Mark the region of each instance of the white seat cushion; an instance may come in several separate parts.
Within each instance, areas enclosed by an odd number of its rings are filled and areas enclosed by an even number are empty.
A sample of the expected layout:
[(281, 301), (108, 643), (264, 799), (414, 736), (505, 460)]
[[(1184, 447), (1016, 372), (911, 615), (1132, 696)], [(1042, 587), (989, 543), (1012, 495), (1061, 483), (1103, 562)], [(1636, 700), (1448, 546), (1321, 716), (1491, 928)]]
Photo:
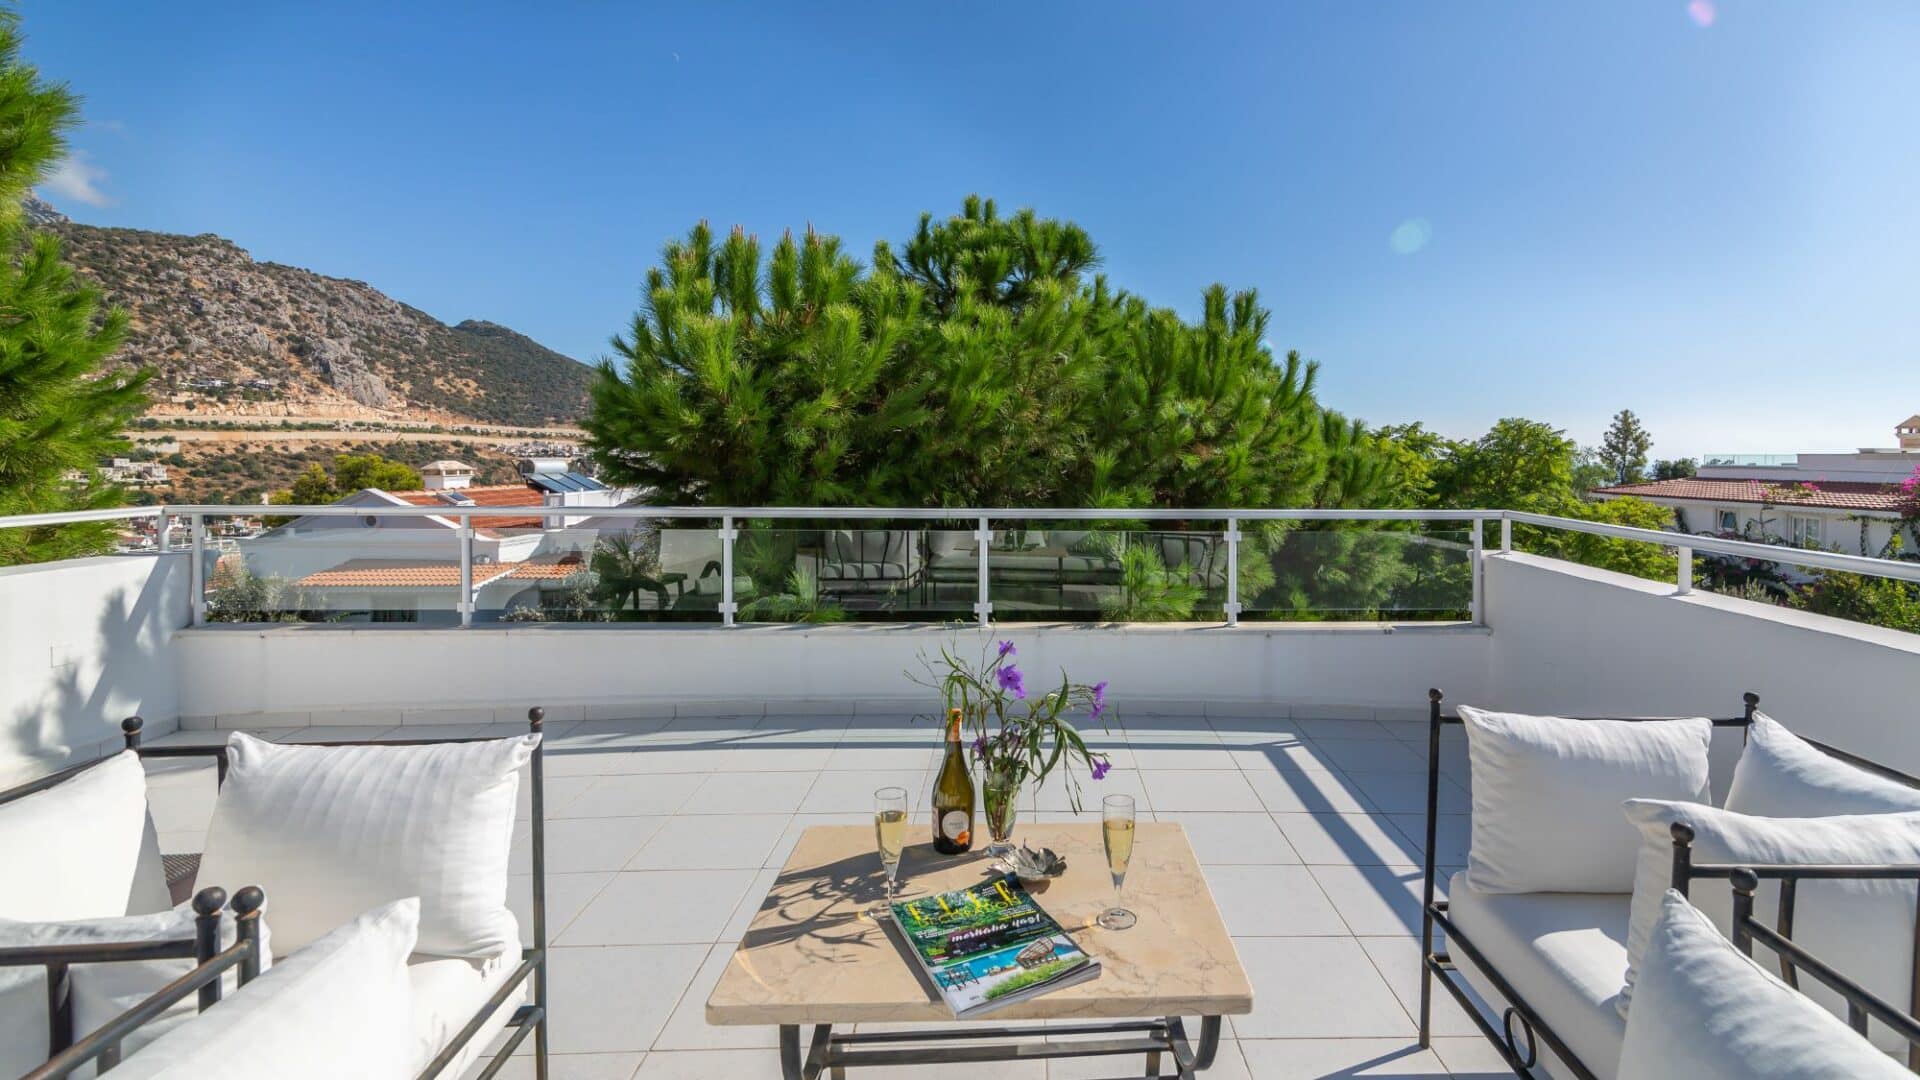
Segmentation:
[(1920, 811), (1920, 789), (1874, 774), (1836, 758), (1812, 746), (1763, 713), (1755, 713), (1747, 734), (1747, 741), (1736, 766), (1725, 809), (1748, 815), (1777, 818), (1827, 817), (1844, 815)]
[[(192, 969), (192, 959), (176, 959), (73, 965), (69, 970), (74, 1037), (81, 1039)], [(164, 912), (95, 920), (29, 923), (0, 920), (0, 948), (139, 943), (158, 941), (194, 941), (197, 919), (187, 903)], [(0, 968), (0, 1076), (17, 1076), (47, 1061), (50, 1051), (45, 968), (31, 967)], [(134, 1031), (123, 1043), (129, 1052), (193, 1017), (196, 1007), (190, 998)], [(221, 918), (221, 948), (233, 945), (237, 935), (232, 911), (224, 911)], [(259, 924), (265, 963), (270, 963), (270, 932), (263, 916)], [(238, 988), (237, 972), (229, 970), (223, 982), (229, 992)], [(83, 1077), (94, 1075), (89, 1066), (74, 1074)]]
[(416, 937), (419, 903), (408, 897), (365, 913), (290, 956), (239, 991), (130, 1056), (111, 1074), (116, 1080), (340, 1080), (403, 1080), (418, 1072), (407, 961)]
[[(1472, 889), (1464, 872), (1455, 874), (1447, 887), (1452, 920), (1499, 974), (1524, 998), (1587, 1067), (1602, 1078), (1614, 1077), (1626, 1024), (1615, 1003), (1625, 977), (1629, 897), (1621, 894), (1489, 894)], [(1448, 950), (1468, 982), (1498, 1013), (1508, 1004), (1459, 947)], [(1540, 1057), (1551, 1076), (1572, 1076), (1541, 1040)]]
[(1685, 1077), (1689, 1080), (1866, 1080), (1912, 1076), (1834, 1017), (1786, 985), (1736, 949), (1710, 922), (1675, 891), (1664, 891), (1641, 969), (1636, 1004), (1628, 1023), (1620, 1065), (1622, 1077)]
[(6, 873), (0, 873), (0, 918), (28, 921), (64, 921), (106, 918), (165, 909), (166, 887), (155, 843), (149, 859), (143, 860), (143, 843), (152, 831), (147, 811), (145, 773), (135, 752), (124, 751), (44, 791), (0, 805), (0, 852), (6, 852)]
[[(521, 958), (517, 949), (485, 961), (444, 957), (416, 956), (408, 964), (408, 976), (412, 990), (413, 1022), (417, 1060), (423, 1065), (437, 1055), (471, 1019), (492, 993), (514, 972)], [(505, 1026), (519, 1005), (527, 1001), (531, 979), (516, 988), (441, 1075), (457, 1078)]]
[[(1703, 805), (1630, 799), (1624, 811), (1644, 835), (1629, 929), (1629, 970), (1620, 1008), (1637, 1007), (1638, 968), (1671, 881), (1671, 824), (1681, 820), (1693, 828), (1692, 859), (1696, 864), (1807, 865), (1920, 864), (1920, 813), (1857, 815), (1823, 818), (1758, 818)], [(1905, 1005), (1912, 994), (1912, 951), (1917, 891), (1912, 881), (1802, 881), (1798, 887), (1792, 939), (1886, 1000)], [(1732, 893), (1726, 880), (1696, 880), (1689, 887), (1691, 902), (1727, 935), (1731, 926)], [(1756, 895), (1755, 913), (1764, 923), (1776, 925), (1780, 884), (1765, 881)], [(1846, 1006), (1838, 995), (1809, 979), (1801, 979), (1805, 995), (1843, 1016)], [(1876, 1034), (1884, 1049), (1904, 1049), (1905, 1042), (1882, 1027)]]
[(199, 873), (201, 883), (253, 883), (267, 892), (282, 955), (300, 948), (357, 914), (390, 900), (411, 896), (420, 898), (419, 953), (484, 959), (518, 946), (518, 932), (505, 900), (519, 770), (537, 746), (538, 736), (418, 746), (279, 746), (236, 732), (229, 741), (230, 768), (215, 805)]
[(1708, 795), (1711, 722), (1703, 718), (1655, 721), (1580, 720), (1490, 712), (1463, 706), (1458, 711), (1467, 732), (1473, 803), (1468, 873), (1476, 889), (1485, 892), (1631, 892), (1639, 837), (1618, 815), (1622, 800), (1637, 797), (1705, 801)]

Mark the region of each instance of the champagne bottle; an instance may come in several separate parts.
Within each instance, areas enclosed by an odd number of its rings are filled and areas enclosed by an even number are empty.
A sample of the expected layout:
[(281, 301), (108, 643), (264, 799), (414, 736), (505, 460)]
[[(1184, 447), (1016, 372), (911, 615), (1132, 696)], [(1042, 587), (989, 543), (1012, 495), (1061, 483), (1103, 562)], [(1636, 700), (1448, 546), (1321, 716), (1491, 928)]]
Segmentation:
[(974, 815), (975, 793), (973, 782), (962, 752), (960, 733), (963, 713), (956, 708), (949, 713), (945, 756), (932, 793), (934, 846), (938, 852), (950, 855), (962, 854), (970, 849)]

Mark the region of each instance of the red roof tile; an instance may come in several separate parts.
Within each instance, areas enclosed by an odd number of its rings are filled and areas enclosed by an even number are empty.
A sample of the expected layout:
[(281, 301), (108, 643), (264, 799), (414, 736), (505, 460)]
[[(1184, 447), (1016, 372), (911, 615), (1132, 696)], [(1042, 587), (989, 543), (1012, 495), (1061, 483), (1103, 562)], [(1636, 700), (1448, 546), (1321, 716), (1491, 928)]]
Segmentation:
[[(309, 574), (295, 584), (305, 588), (437, 588), (458, 589), (460, 584), (459, 563), (368, 559), (353, 559), (333, 568)], [(473, 582), (478, 586), (512, 573), (519, 564), (474, 565)]]
[[(468, 487), (454, 490), (472, 500), (473, 505), (489, 507), (544, 507), (544, 497), (541, 492), (523, 484), (505, 484)], [(501, 530), (541, 529), (545, 520), (538, 516), (490, 517), (474, 518), (476, 533), (491, 537), (498, 536)], [(412, 505), (444, 508), (449, 516), (458, 515), (459, 507), (445, 503), (439, 496), (443, 492), (430, 490), (386, 492)]]
[(1816, 482), (1808, 487), (1754, 480), (1734, 480), (1687, 478), (1593, 489), (1595, 494), (1602, 495), (1687, 499), (1718, 502), (1809, 506), (1820, 508), (1896, 512), (1902, 497), (1898, 485), (1848, 481)]

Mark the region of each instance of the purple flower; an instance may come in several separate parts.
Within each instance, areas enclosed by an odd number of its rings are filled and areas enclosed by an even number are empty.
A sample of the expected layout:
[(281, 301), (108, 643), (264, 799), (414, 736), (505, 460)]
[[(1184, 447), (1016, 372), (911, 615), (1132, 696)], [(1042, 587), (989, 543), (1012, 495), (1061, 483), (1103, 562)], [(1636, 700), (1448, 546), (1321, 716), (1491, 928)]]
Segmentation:
[(1014, 644), (1011, 640), (1002, 640), (998, 646), (998, 656), (1003, 659), (1016, 655), (1017, 651)]
[(1003, 691), (1011, 690), (1016, 698), (1023, 700), (1026, 696), (1023, 680), (1023, 676), (1016, 666), (1009, 665), (996, 671), (996, 679), (998, 687)]
[(1099, 721), (1107, 707), (1104, 702), (1100, 702), (1096, 701), (1091, 710), (1090, 715), (1090, 720), (1095, 721)]
[(1103, 680), (1095, 684), (1092, 688), (1092, 700), (1096, 707), (1104, 707), (1104, 702), (1105, 692), (1109, 681)]
[(986, 739), (984, 735), (976, 737), (972, 744), (972, 748), (977, 758), (981, 758), (985, 757), (986, 749)]
[(1102, 780), (1111, 769), (1110, 763), (1105, 758), (1092, 758), (1091, 763), (1091, 771), (1092, 779), (1096, 781)]

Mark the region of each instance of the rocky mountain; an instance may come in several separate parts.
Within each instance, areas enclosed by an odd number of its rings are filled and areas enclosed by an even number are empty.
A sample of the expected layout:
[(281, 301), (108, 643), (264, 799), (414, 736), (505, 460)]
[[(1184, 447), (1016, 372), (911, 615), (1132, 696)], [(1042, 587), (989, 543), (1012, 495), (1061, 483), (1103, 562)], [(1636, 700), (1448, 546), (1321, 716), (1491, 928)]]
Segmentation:
[(474, 319), (449, 326), (360, 282), (254, 259), (235, 243), (211, 234), (190, 236), (75, 224), (39, 199), (28, 199), (28, 219), (63, 238), (66, 257), (130, 315), (130, 332), (117, 362), (156, 368), (155, 408), (188, 407), (207, 415), (242, 413), (441, 422), (471, 420), (519, 426), (574, 422), (585, 412), (590, 369), (503, 326)]

